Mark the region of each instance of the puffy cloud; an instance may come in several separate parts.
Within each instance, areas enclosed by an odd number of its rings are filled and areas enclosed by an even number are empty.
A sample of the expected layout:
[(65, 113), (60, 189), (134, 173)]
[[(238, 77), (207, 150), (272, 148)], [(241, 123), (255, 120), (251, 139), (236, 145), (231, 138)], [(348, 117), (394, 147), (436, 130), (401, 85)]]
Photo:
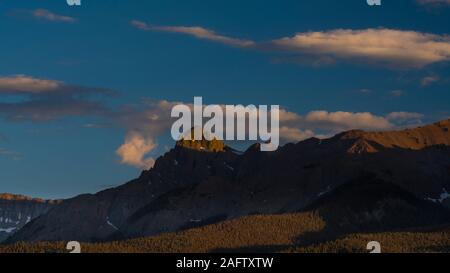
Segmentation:
[(281, 38), (273, 41), (267, 46), (283, 51), (295, 52), (303, 54), (322, 55), (328, 55), (336, 58), (350, 60), (358, 60), (399, 67), (422, 67), (433, 63), (450, 60), (450, 38), (447, 36), (443, 36), (412, 31), (405, 31), (389, 29), (371, 29), (359, 30), (340, 29), (331, 31), (298, 33), (292, 37)]
[[(400, 112), (391, 113), (385, 116), (379, 116), (366, 112), (359, 113), (339, 111), (338, 112), (318, 111), (311, 111), (305, 115), (301, 115), (284, 109), (280, 109), (280, 137), (283, 142), (293, 142), (303, 140), (312, 137), (323, 137), (332, 135), (346, 130), (359, 129), (371, 131), (379, 131), (392, 129), (405, 124), (420, 123), (418, 119), (424, 116), (418, 113)], [(141, 107), (133, 106), (126, 107), (118, 114), (117, 121), (130, 132), (138, 132), (144, 142), (156, 143), (158, 137), (169, 131), (174, 120), (170, 118), (170, 112), (173, 106), (179, 103), (174, 102), (163, 101), (146, 100)], [(135, 166), (142, 167), (142, 164), (135, 164)], [(192, 108), (192, 103), (187, 105)], [(129, 142), (127, 137), (125, 144)]]
[(197, 27), (175, 26), (163, 26), (151, 25), (141, 21), (133, 20), (130, 24), (139, 29), (147, 31), (157, 31), (177, 33), (190, 35), (200, 39), (203, 39), (212, 41), (232, 46), (243, 47), (248, 47), (254, 45), (254, 42), (250, 40), (239, 39), (221, 35), (211, 30), (206, 29), (202, 27)]
[(171, 114), (172, 107), (179, 103), (175, 102), (171, 102), (164, 100), (157, 100), (145, 99), (142, 103), (135, 105), (125, 105), (123, 106), (111, 116), (114, 122), (128, 131), (136, 131), (146, 138), (154, 139), (162, 133), (169, 131), (173, 121)]
[(340, 111), (334, 112), (322, 111), (311, 111), (305, 115), (301, 115), (281, 109), (280, 116), (280, 130), (281, 138), (287, 141), (297, 141), (314, 136), (320, 138), (327, 137), (340, 132), (354, 129), (358, 129), (370, 131), (378, 131), (391, 130), (397, 128), (416, 126), (420, 124), (425, 116), (421, 113), (407, 112), (391, 112), (384, 116), (375, 115), (367, 112), (348, 112)]
[(322, 110), (314, 111), (309, 112), (304, 116), (291, 112), (285, 110), (281, 110), (280, 115), (280, 123), (289, 125), (290, 127), (307, 129), (310, 130), (324, 130), (330, 132), (337, 132), (345, 130), (357, 129), (372, 130), (384, 130), (392, 128), (394, 126), (384, 117), (375, 115), (367, 112), (357, 113), (340, 111), (334, 112), (330, 112)]
[(45, 20), (50, 21), (57, 22), (72, 23), (76, 22), (76, 19), (72, 17), (68, 16), (65, 16), (57, 14), (45, 9), (37, 9), (32, 11), (32, 15), (36, 18)]
[(157, 138), (163, 134), (169, 131), (172, 125), (171, 112), (172, 107), (179, 103), (163, 100), (159, 100), (144, 99), (143, 102), (137, 105), (124, 105), (117, 111), (109, 116), (113, 123), (124, 129), (128, 132), (124, 144), (115, 152), (121, 157), (121, 163), (133, 166), (142, 169), (147, 169), (153, 166), (155, 160), (150, 157), (146, 158), (146, 155), (154, 150), (157, 146)]
[[(313, 137), (323, 138), (345, 130), (360, 129), (371, 131), (379, 131), (392, 129), (404, 125), (421, 123), (419, 119), (424, 116), (418, 113), (400, 112), (389, 113), (385, 116), (380, 116), (365, 112), (349, 112), (339, 111), (335, 112), (323, 111), (312, 111), (304, 115), (299, 114), (285, 109), (280, 109), (280, 139), (284, 142), (294, 142)], [(170, 112), (172, 108), (177, 102), (147, 100), (139, 107), (135, 106), (128, 106), (121, 110), (116, 119), (125, 128), (135, 136), (134, 132), (139, 132), (139, 143), (156, 143), (157, 138), (169, 131), (174, 120), (170, 118)], [(139, 167), (145, 166), (141, 160), (134, 160), (137, 162), (134, 166)], [(147, 153), (153, 151), (146, 149), (148, 151), (136, 158), (144, 158)], [(127, 135), (124, 145), (130, 142), (130, 137)], [(192, 108), (192, 103), (187, 105)], [(251, 115), (251, 119), (256, 118)], [(137, 146), (146, 146), (144, 145), (134, 145)], [(225, 105), (221, 105), (222, 109)]]
[(336, 112), (320, 111), (312, 111), (306, 115), (305, 122), (315, 127), (324, 128), (329, 130), (334, 128), (334, 130), (364, 129), (365, 130), (383, 130), (387, 129), (392, 128), (392, 124), (391, 124), (383, 117), (377, 116), (367, 112), (359, 113), (346, 112), (340, 111)]
[(145, 158), (146, 154), (150, 152), (157, 146), (152, 139), (144, 138), (140, 133), (136, 132), (130, 132), (127, 136), (124, 144), (118, 148), (116, 152), (121, 158), (121, 163), (124, 164), (129, 165), (140, 168), (147, 169), (153, 167), (155, 161), (152, 157)]

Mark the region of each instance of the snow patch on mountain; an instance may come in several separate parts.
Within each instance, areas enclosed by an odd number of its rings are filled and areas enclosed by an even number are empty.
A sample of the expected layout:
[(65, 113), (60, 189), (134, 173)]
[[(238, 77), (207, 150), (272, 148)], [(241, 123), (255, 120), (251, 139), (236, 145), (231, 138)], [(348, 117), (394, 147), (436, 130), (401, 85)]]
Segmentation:
[(116, 227), (109, 219), (108, 217), (106, 220), (106, 222), (107, 224), (116, 230), (118, 230), (120, 229)]
[(12, 233), (13, 232), (18, 228), (14, 227), (11, 227), (9, 228), (0, 228), (0, 232)]
[(426, 199), (435, 203), (442, 203), (448, 198), (450, 198), (450, 195), (445, 188), (443, 188), (443, 192), (440, 194), (439, 198), (434, 199), (429, 197), (427, 198)]
[(331, 187), (329, 185), (326, 190), (321, 192), (316, 196), (319, 197), (320, 197), (330, 192), (331, 191)]

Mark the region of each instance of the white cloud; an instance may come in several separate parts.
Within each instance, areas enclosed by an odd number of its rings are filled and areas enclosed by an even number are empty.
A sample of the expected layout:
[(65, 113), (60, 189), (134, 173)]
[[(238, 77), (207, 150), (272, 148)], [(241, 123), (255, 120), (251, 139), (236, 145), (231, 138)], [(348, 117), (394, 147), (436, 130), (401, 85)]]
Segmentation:
[(144, 157), (150, 152), (157, 146), (152, 139), (144, 138), (140, 133), (136, 132), (130, 132), (127, 136), (125, 142), (122, 146), (118, 148), (116, 152), (121, 158), (121, 163), (144, 169), (152, 168), (155, 162), (154, 158), (148, 157)]
[(42, 93), (55, 91), (59, 89), (63, 85), (62, 82), (57, 81), (53, 80), (43, 79), (39, 79), (24, 75), (16, 75), (14, 76), (4, 77), (0, 77), (0, 93), (13, 93), (17, 92), (30, 93)]
[(169, 130), (172, 124), (173, 120), (171, 117), (171, 111), (172, 107), (179, 103), (175, 102), (171, 102), (164, 100), (156, 100), (144, 99), (143, 103), (139, 105), (125, 105), (117, 112), (113, 118), (114, 120), (119, 126), (124, 128), (131, 132), (137, 131), (146, 138), (154, 139), (159, 135)]
[(271, 44), (278, 50), (317, 55), (328, 55), (337, 58), (349, 60), (358, 60), (376, 63), (409, 68), (413, 67), (417, 68), (425, 66), (433, 63), (450, 60), (450, 37), (412, 31), (407, 31), (388, 29), (370, 29), (360, 30), (338, 29), (322, 32), (313, 32), (299, 33), (293, 36), (274, 40)]
[(141, 21), (133, 20), (130, 24), (139, 29), (147, 31), (157, 31), (177, 33), (190, 35), (200, 39), (208, 40), (232, 46), (243, 47), (248, 47), (254, 45), (254, 42), (250, 40), (239, 39), (221, 35), (211, 30), (202, 27), (170, 26), (165, 26), (151, 25)]
[(36, 18), (45, 20), (49, 21), (58, 22), (72, 23), (76, 22), (76, 19), (72, 17), (68, 16), (65, 16), (57, 14), (45, 9), (37, 9), (32, 11), (32, 15)]
[(294, 128), (299, 128), (303, 130), (308, 130), (317, 131), (315, 130), (327, 131), (327, 133), (334, 133), (346, 130), (356, 129), (371, 130), (384, 130), (392, 128), (394, 125), (389, 122), (385, 117), (376, 115), (366, 112), (344, 112), (346, 111), (329, 112), (324, 110), (312, 111), (303, 116), (295, 113), (284, 110), (280, 110), (280, 124)]
[(121, 163), (133, 166), (142, 169), (147, 169), (152, 167), (154, 163), (154, 158), (145, 158), (145, 156), (157, 147), (157, 138), (164, 133), (169, 131), (172, 125), (171, 112), (172, 107), (179, 103), (162, 100), (155, 100), (145, 99), (141, 105), (126, 105), (111, 117), (114, 123), (127, 130), (127, 135), (123, 145), (115, 152), (121, 157)]
[(372, 130), (383, 130), (391, 128), (393, 126), (383, 117), (377, 116), (367, 112), (357, 113), (348, 112), (340, 111), (336, 112), (318, 111), (312, 111), (306, 115), (305, 120), (308, 123), (315, 126), (319, 126), (325, 128), (331, 129), (335, 128), (339, 130), (359, 129)]
[(330, 112), (322, 110), (320, 111), (311, 111), (305, 115), (301, 115), (281, 109), (280, 116), (280, 122), (281, 126), (280, 130), (281, 138), (287, 141), (295, 141), (304, 139), (312, 136), (320, 138), (327, 137), (334, 134), (349, 130), (357, 129), (369, 131), (382, 131), (420, 125), (425, 116), (421, 113), (409, 112), (392, 112), (383, 116), (374, 114), (367, 112), (346, 112), (344, 111)]
[[(348, 130), (359, 129), (370, 131), (380, 131), (393, 129), (399, 126), (419, 123), (423, 115), (418, 113), (400, 112), (395, 112), (382, 116), (377, 115), (367, 112), (349, 112), (341, 111), (331, 112), (322, 110), (320, 111), (312, 111), (303, 116), (299, 114), (285, 109), (280, 109), (280, 138), (285, 142), (294, 142), (306, 139), (312, 137), (317, 137), (321, 138)], [(174, 120), (170, 118), (170, 113), (172, 106), (180, 103), (176, 102), (146, 100), (142, 109), (134, 107), (123, 109), (118, 118), (120, 124), (128, 130), (134, 137), (130, 139), (129, 133), (123, 147), (128, 147), (132, 140), (138, 141), (139, 145), (133, 145), (130, 147), (144, 147), (146, 151), (139, 153), (135, 152), (130, 154), (139, 156), (133, 156), (134, 160), (127, 160), (128, 162), (133, 161), (133, 165), (141, 168), (146, 165), (144, 158), (145, 154), (153, 150), (142, 143), (156, 143), (158, 137), (169, 131)], [(140, 132), (137, 138), (133, 132)], [(187, 105), (192, 107), (192, 103)], [(122, 159), (123, 163), (127, 162)]]
[(265, 42), (257, 42), (247, 39), (238, 39), (222, 35), (202, 27), (170, 26), (163, 26), (151, 25), (141, 21), (134, 20), (130, 22), (136, 28), (147, 31), (160, 31), (185, 34), (201, 39), (209, 40), (232, 46), (250, 48), (263, 51), (283, 53), (288, 52), (295, 54), (291, 56), (285, 56), (272, 58), (277, 62), (293, 62), (318, 66), (334, 64), (336, 59), (377, 64), (398, 68), (420, 68), (431, 64), (450, 60), (450, 38), (446, 35), (439, 35), (414, 31), (409, 31), (381, 28), (372, 28), (359, 30), (347, 29), (337, 29), (325, 31), (315, 31), (298, 33), (291, 37), (285, 37)]

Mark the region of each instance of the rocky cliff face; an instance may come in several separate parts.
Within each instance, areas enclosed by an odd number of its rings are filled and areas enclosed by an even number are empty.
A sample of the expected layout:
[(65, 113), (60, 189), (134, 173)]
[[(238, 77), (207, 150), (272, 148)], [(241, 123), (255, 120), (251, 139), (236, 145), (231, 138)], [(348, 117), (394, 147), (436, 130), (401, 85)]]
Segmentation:
[(58, 201), (51, 201), (39, 199), (35, 199), (20, 195), (4, 194), (0, 194), (0, 242), (4, 240), (19, 230), (37, 217), (47, 212), (52, 207), (58, 203)]
[(197, 141), (194, 140), (194, 130), (196, 129), (192, 129), (191, 134), (191, 140), (182, 139), (178, 141), (177, 140), (176, 147), (180, 147), (199, 151), (214, 152), (224, 152), (226, 147), (223, 141), (218, 140), (215, 138), (211, 140), (207, 140), (204, 135), (202, 135), (202, 139)]
[[(183, 229), (253, 214), (273, 214), (303, 210), (321, 201), (327, 215), (340, 215), (353, 227), (366, 228), (373, 225), (379, 229), (447, 223), (449, 217), (450, 163), (450, 120), (431, 125), (403, 131), (374, 133), (359, 131), (346, 132), (329, 139), (322, 140), (313, 138), (294, 144), (285, 145), (275, 152), (261, 152), (257, 144), (251, 147), (244, 153), (238, 153), (222, 144), (205, 142), (178, 142), (175, 148), (158, 159), (153, 169), (143, 172), (139, 178), (117, 188), (111, 189), (92, 195), (84, 195), (65, 201), (37, 219), (31, 222), (13, 236), (9, 241), (77, 240), (82, 241), (100, 241), (145, 236)], [(432, 211), (433, 218), (427, 222), (427, 217)], [(336, 200), (345, 205), (333, 205)]]

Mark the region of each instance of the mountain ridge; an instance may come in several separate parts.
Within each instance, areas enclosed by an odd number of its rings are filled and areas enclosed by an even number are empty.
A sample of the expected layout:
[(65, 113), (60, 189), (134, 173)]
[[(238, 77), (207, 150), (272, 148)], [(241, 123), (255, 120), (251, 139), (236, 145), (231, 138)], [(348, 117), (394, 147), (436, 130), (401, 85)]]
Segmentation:
[(0, 242), (6, 239), (19, 230), (24, 226), (36, 218), (45, 213), (52, 207), (61, 203), (61, 200), (47, 200), (20, 195), (6, 193), (2, 193), (0, 196)]
[[(387, 185), (393, 185), (424, 202), (450, 208), (449, 198), (440, 199), (442, 192), (450, 189), (450, 135), (448, 131), (450, 121), (446, 120), (432, 125), (392, 132), (376, 132), (348, 131), (328, 139), (311, 138), (301, 142), (284, 145), (274, 152), (260, 152), (256, 144), (242, 153), (238, 153), (225, 146), (220, 152), (210, 151), (179, 145), (156, 160), (155, 166), (149, 170), (143, 171), (140, 177), (121, 186), (103, 191), (93, 195), (83, 195), (67, 200), (28, 224), (11, 237), (8, 242), (73, 240), (95, 242), (155, 235), (242, 217), (247, 215), (288, 213), (302, 210), (325, 194), (330, 193), (351, 181), (358, 180), (361, 187), (373, 179), (381, 181)], [(386, 207), (378, 207), (374, 210), (387, 211), (395, 207), (397, 203), (382, 202)], [(426, 212), (424, 205), (419, 202), (418, 211)], [(401, 194), (397, 202), (405, 203)], [(412, 143), (412, 147), (403, 148)]]
[(40, 203), (57, 204), (63, 201), (62, 199), (48, 199), (36, 198), (24, 195), (19, 194), (5, 193), (0, 193), (0, 200), (15, 201), (30, 201)]
[(449, 131), (450, 129), (450, 119), (446, 119), (429, 125), (401, 130), (380, 132), (368, 132), (361, 130), (352, 130), (336, 135), (331, 139), (346, 140), (357, 140), (356, 146), (351, 148), (350, 148), (349, 152), (360, 152), (357, 146), (364, 146), (364, 152), (375, 152), (379, 149), (395, 148), (412, 149), (417, 150), (436, 145), (450, 145)]

